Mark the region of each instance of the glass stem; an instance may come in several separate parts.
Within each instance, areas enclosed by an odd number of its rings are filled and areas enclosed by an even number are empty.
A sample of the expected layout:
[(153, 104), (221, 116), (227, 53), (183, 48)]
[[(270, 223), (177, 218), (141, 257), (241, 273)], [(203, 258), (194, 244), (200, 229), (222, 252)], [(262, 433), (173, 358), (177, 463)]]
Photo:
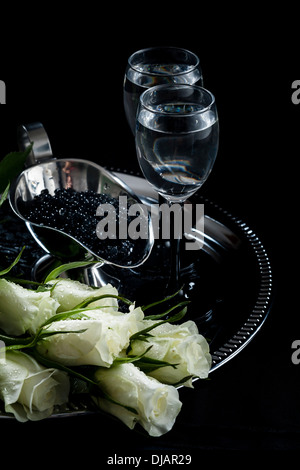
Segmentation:
[[(171, 293), (178, 291), (182, 287), (181, 283), (180, 268), (181, 268), (180, 261), (180, 255), (182, 232), (182, 226), (176, 229), (175, 224), (176, 219), (174, 213), (172, 218), (170, 210), (170, 254), (171, 258), (170, 263), (170, 273), (169, 286), (168, 288)], [(179, 219), (182, 221), (184, 204), (183, 202), (179, 203), (180, 207), (181, 215)], [(172, 202), (169, 202), (169, 207), (171, 210)], [(176, 233), (180, 233), (178, 237), (174, 237)]]

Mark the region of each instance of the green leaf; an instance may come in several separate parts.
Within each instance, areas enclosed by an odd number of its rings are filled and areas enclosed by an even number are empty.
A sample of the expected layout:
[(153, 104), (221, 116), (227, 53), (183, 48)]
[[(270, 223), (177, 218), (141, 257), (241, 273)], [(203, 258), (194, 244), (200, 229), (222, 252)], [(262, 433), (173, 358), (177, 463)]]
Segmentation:
[(82, 329), (78, 330), (73, 330), (55, 331), (49, 331), (41, 332), (35, 342), (36, 343), (46, 338), (59, 334), (79, 333), (83, 333), (88, 330), (86, 329)]
[(168, 301), (175, 297), (182, 289), (183, 288), (182, 286), (179, 290), (172, 294), (164, 298), (152, 303), (141, 307), (144, 312), (148, 309), (154, 306), (156, 306)]
[(99, 384), (101, 394), (103, 398), (112, 403), (119, 406), (136, 415), (138, 415), (138, 413), (135, 408), (125, 405), (119, 402), (114, 399), (109, 395), (101, 389), (100, 385)]
[(49, 273), (44, 281), (45, 285), (46, 284), (51, 281), (56, 279), (59, 275), (66, 271), (77, 268), (99, 263), (99, 260), (95, 261), (96, 260), (88, 260), (86, 261), (76, 261), (60, 265), (54, 269)]
[(3, 192), (1, 196), (0, 203), (0, 207), (3, 204), (7, 197), (10, 187), (10, 181), (7, 185), (7, 186)]
[[(173, 316), (168, 319), (163, 320), (143, 329), (132, 335), (130, 339), (133, 340), (139, 339), (139, 336), (143, 336), (150, 331), (158, 326), (167, 322), (172, 323), (181, 320), (185, 315), (187, 311), (187, 307), (185, 306), (182, 310)], [(186, 305), (188, 302), (183, 302), (173, 307), (168, 310), (168, 313), (176, 308), (180, 306)]]
[(152, 345), (148, 347), (146, 351), (145, 351), (139, 355), (134, 355), (122, 357), (115, 358), (113, 362), (113, 365), (117, 365), (125, 363), (131, 363), (135, 362), (139, 360), (147, 354), (147, 352), (153, 347)]
[(52, 293), (56, 285), (59, 281), (58, 279), (58, 281), (52, 284), (53, 285), (47, 284), (45, 284), (37, 283), (38, 287), (36, 290), (38, 291), (36, 292), (43, 292), (50, 291), (48, 292)]
[(166, 361), (159, 360), (149, 357), (146, 356), (147, 352), (152, 348), (152, 344), (144, 353), (139, 356), (128, 356), (128, 359), (133, 358), (133, 361), (137, 367), (147, 374), (159, 368), (166, 367), (171, 367), (175, 369), (180, 364), (178, 363), (173, 364)]
[(147, 342), (147, 337), (152, 335), (149, 335), (149, 331), (167, 322), (169, 323), (173, 323), (181, 320), (185, 315), (187, 311), (187, 307), (186, 305), (190, 302), (188, 301), (184, 301), (172, 307), (167, 311), (168, 313), (173, 310), (179, 307), (183, 306), (185, 307), (178, 312), (178, 313), (167, 319), (158, 322), (144, 329), (139, 331), (131, 336), (130, 339), (129, 345), (126, 351), (126, 355), (127, 354), (129, 353), (131, 349), (131, 345), (132, 341), (134, 341), (138, 340)]
[(87, 318), (87, 316), (84, 312), (88, 311), (90, 309), (73, 309), (69, 311), (56, 314), (51, 317), (42, 324), (40, 328), (43, 328), (55, 322), (56, 322), (64, 320), (70, 320), (68, 319), (74, 320), (78, 319)]
[(28, 344), (32, 341), (32, 337), (24, 337), (10, 336), (0, 333), (0, 340), (4, 342), (7, 346), (18, 344), (22, 344), (23, 346)]
[(34, 281), (11, 276), (5, 276), (5, 279), (9, 281), (13, 282), (16, 284), (25, 285), (29, 285), (34, 286), (39, 288), (37, 289), (33, 289), (39, 291), (40, 287), (41, 288), (41, 291), (51, 290), (46, 288), (44, 290), (43, 287), (45, 285), (35, 281)]
[(145, 373), (148, 374), (160, 368), (165, 367), (171, 367), (175, 368), (180, 364), (172, 364), (165, 361), (151, 360), (151, 358), (144, 358), (148, 361), (144, 360), (138, 361), (134, 364), (141, 370)]
[(98, 306), (82, 308), (75, 308), (66, 312), (59, 313), (54, 315), (47, 320), (42, 324), (40, 328), (43, 328), (55, 322), (69, 319), (73, 320), (85, 318), (90, 318), (86, 314), (85, 312), (97, 310), (97, 309), (110, 308), (110, 306), (106, 306), (102, 305), (104, 306)]
[(0, 194), (6, 190), (8, 183), (11, 183), (22, 171), (26, 160), (28, 156), (32, 149), (33, 144), (29, 145), (24, 152), (12, 152), (8, 154), (1, 160), (0, 165)]
[(11, 344), (7, 346), (6, 345), (6, 350), (14, 350), (27, 349), (31, 349), (35, 347), (39, 341), (44, 340), (45, 338), (60, 334), (75, 333), (82, 333), (86, 331), (86, 329), (76, 330), (61, 331), (57, 331), (45, 332), (39, 329), (37, 333), (34, 337), (31, 337), (29, 342), (25, 344), (24, 343), (16, 342), (15, 344)]
[(101, 300), (105, 298), (114, 298), (122, 301), (126, 304), (128, 305), (132, 305), (134, 302), (131, 301), (122, 296), (113, 294), (105, 294), (98, 296), (90, 297), (86, 299), (74, 307), (74, 309), (83, 308), (87, 307), (89, 304), (98, 300)]
[[(183, 301), (170, 308), (164, 312), (160, 314), (154, 315), (148, 315), (143, 318), (146, 320), (157, 320), (166, 316), (167, 315), (176, 308), (187, 305), (191, 302), (189, 301)], [(167, 319), (166, 321), (168, 321)]]
[(193, 375), (188, 375), (177, 382), (172, 384), (169, 384), (175, 387), (178, 387), (186, 382), (192, 378), (196, 376)]
[(23, 246), (22, 250), (10, 266), (1, 271), (0, 272), (0, 276), (4, 276), (6, 274), (17, 264), (20, 259), (25, 248), (25, 246)]
[(66, 372), (70, 375), (78, 378), (92, 385), (98, 386), (98, 383), (88, 377), (69, 367), (65, 366), (62, 364), (56, 361), (51, 360), (40, 354), (35, 349), (31, 351), (32, 356), (41, 364), (45, 366), (45, 367), (58, 369)]

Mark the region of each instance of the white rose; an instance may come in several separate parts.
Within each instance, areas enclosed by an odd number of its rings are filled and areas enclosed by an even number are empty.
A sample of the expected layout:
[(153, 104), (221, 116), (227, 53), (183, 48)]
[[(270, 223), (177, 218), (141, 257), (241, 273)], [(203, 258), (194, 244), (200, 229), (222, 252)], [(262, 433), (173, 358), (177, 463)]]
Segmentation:
[[(188, 321), (178, 325), (165, 323), (151, 330), (151, 335), (146, 343), (138, 340), (132, 342), (132, 349), (129, 354), (138, 355), (143, 354), (150, 345), (152, 347), (145, 356), (158, 360), (165, 361), (172, 364), (178, 364), (175, 368), (168, 366), (157, 369), (148, 374), (164, 383), (174, 384), (180, 381), (185, 377), (192, 375), (201, 378), (207, 378), (211, 367), (212, 362), (208, 344), (204, 337), (198, 333), (197, 325), (192, 321)], [(149, 320), (143, 320), (143, 328), (153, 324), (156, 322)], [(191, 378), (183, 384), (189, 387), (193, 387)]]
[(96, 372), (95, 377), (99, 384), (99, 387), (114, 400), (123, 405), (136, 409), (137, 415), (121, 406), (100, 397), (93, 398), (101, 409), (117, 417), (132, 430), (137, 422), (148, 432), (150, 436), (160, 436), (170, 430), (173, 426), (177, 416), (180, 411), (182, 404), (179, 399), (179, 395), (176, 388), (166, 384), (162, 384), (155, 379), (149, 377), (131, 363), (126, 363), (106, 369), (100, 369)]
[(31, 356), (19, 351), (7, 351), (5, 355), (5, 360), (2, 360), (0, 370), (0, 398), (5, 402), (5, 411), (14, 414), (17, 420), (23, 422), (29, 420), (41, 420), (51, 415), (55, 405), (60, 405), (67, 402), (70, 387), (68, 377), (66, 373), (52, 368), (46, 368), (37, 363)]
[(31, 290), (4, 279), (0, 279), (0, 327), (9, 335), (21, 335), (27, 332), (35, 334), (39, 326), (55, 314), (59, 305), (57, 301), (50, 297), (50, 291), (40, 292)]
[[(72, 333), (56, 334), (41, 341), (38, 345), (38, 352), (44, 356), (68, 366), (87, 365), (94, 365), (108, 367), (113, 363), (114, 358), (118, 356), (123, 349), (128, 347), (130, 336), (135, 333), (140, 329), (142, 320), (144, 315), (140, 308), (136, 308), (128, 313), (114, 312), (116, 313), (109, 313), (105, 310), (97, 310), (85, 311), (86, 318), (75, 320), (70, 319), (54, 322), (44, 330), (60, 332), (67, 331), (72, 331)], [(73, 333), (80, 330), (86, 330), (82, 332)]]
[[(51, 297), (59, 303), (58, 313), (71, 310), (81, 302), (91, 297), (95, 297), (108, 294), (113, 295), (118, 295), (118, 290), (109, 284), (105, 286), (95, 289), (87, 285), (80, 282), (61, 278), (62, 279), (51, 281), (49, 284), (55, 285), (51, 290)], [(101, 306), (112, 307), (110, 308), (105, 308), (105, 311), (112, 312), (118, 310), (118, 299), (108, 297), (94, 302), (88, 306)]]

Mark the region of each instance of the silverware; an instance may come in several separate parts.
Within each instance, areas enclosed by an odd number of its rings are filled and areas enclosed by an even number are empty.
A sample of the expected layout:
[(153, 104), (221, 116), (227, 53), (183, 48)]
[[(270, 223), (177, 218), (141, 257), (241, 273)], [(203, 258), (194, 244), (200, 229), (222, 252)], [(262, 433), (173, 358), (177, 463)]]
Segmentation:
[(33, 147), (26, 162), (26, 168), (12, 184), (10, 191), (9, 198), (12, 209), (24, 222), (30, 232), (40, 246), (48, 253), (64, 260), (92, 258), (99, 261), (99, 265), (108, 264), (123, 268), (132, 268), (143, 264), (150, 255), (154, 241), (150, 213), (146, 214), (147, 220), (149, 237), (145, 239), (133, 240), (133, 249), (126, 259), (119, 260), (117, 255), (112, 262), (107, 253), (103, 242), (101, 252), (95, 253), (83, 243), (69, 234), (57, 229), (29, 221), (22, 212), (22, 202), (30, 201), (40, 194), (42, 190), (47, 189), (52, 196), (55, 190), (70, 187), (78, 191), (93, 191), (103, 194), (107, 194), (117, 199), (121, 196), (126, 196), (129, 204), (141, 204), (141, 200), (126, 183), (102, 167), (91, 161), (80, 159), (53, 158), (51, 146), (46, 131), (41, 123), (34, 123), (20, 126), (18, 130), (19, 148), (24, 149), (33, 143)]

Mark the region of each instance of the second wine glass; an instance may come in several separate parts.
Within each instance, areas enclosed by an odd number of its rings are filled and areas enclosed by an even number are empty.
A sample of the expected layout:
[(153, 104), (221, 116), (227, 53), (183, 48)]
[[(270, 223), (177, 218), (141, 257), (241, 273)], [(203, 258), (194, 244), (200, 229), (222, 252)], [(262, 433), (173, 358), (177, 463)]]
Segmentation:
[[(219, 132), (217, 109), (213, 94), (204, 88), (192, 85), (161, 85), (150, 88), (141, 95), (137, 114), (136, 131), (136, 150), (140, 167), (145, 177), (155, 189), (168, 203), (170, 208), (177, 203), (182, 212), (184, 202), (200, 188), (207, 179), (211, 171), (218, 152)], [(176, 289), (181, 286), (180, 273), (180, 236), (176, 239), (170, 230), (170, 236), (172, 263), (171, 276), (169, 288)]]
[(123, 91), (124, 106), (126, 117), (133, 134), (135, 134), (136, 113), (141, 93), (150, 87), (162, 84), (195, 84), (201, 86), (203, 85), (202, 71), (200, 66), (199, 59), (194, 53), (185, 49), (174, 47), (152, 47), (135, 52), (129, 57), (125, 73)]

